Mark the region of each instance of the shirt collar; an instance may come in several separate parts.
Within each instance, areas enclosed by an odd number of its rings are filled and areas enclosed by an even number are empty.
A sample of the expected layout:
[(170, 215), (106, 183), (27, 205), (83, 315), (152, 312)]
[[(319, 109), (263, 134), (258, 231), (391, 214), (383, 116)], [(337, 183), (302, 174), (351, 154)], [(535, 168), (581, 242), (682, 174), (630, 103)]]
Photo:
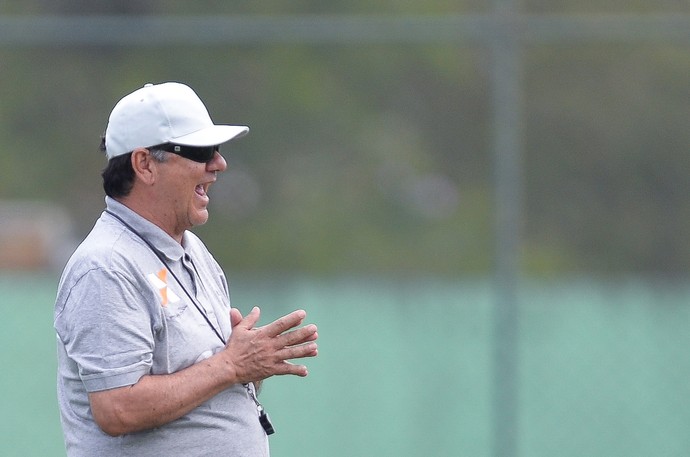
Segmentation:
[[(159, 227), (118, 201), (110, 197), (106, 196), (105, 200), (106, 204), (106, 211), (111, 212), (119, 217), (129, 225), (155, 249), (169, 259), (173, 261), (179, 261), (185, 253), (185, 249), (163, 230)], [(183, 237), (183, 244), (187, 234), (185, 233)]]

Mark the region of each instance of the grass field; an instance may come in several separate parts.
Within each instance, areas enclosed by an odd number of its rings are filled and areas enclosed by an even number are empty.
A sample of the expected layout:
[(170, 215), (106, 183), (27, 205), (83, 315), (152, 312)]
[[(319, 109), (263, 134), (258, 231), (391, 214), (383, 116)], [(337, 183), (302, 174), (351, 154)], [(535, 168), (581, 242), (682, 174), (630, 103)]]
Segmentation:
[[(309, 378), (277, 378), (267, 381), (262, 397), (278, 432), (270, 438), (273, 456), (386, 456), (407, 457), (430, 456), (491, 456), (492, 442), (492, 289), (487, 281), (425, 279), (410, 281), (366, 279), (252, 278), (230, 275), (233, 303), (245, 312), (256, 304), (263, 306), (263, 323), (295, 308), (307, 309), (310, 320), (319, 324), (320, 356), (309, 363)], [(520, 288), (518, 409), (518, 455), (526, 457), (637, 456), (690, 456), (690, 382), (690, 331), (690, 285), (628, 280), (612, 283), (573, 280), (569, 281), (524, 283)], [(56, 276), (0, 275), (0, 326), (2, 410), (0, 417), (0, 456), (64, 456), (55, 398), (55, 348), (52, 315)]]

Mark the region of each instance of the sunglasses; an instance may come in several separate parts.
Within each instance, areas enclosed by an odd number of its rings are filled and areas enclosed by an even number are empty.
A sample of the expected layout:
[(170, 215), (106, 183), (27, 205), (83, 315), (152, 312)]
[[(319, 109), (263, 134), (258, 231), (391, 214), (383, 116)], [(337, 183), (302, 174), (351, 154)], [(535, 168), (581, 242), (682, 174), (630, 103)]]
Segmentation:
[(209, 163), (213, 158), (216, 151), (220, 152), (220, 146), (218, 145), (202, 147), (188, 146), (178, 145), (170, 143), (166, 143), (152, 147), (152, 149), (158, 149), (175, 154), (193, 161), (200, 163)]

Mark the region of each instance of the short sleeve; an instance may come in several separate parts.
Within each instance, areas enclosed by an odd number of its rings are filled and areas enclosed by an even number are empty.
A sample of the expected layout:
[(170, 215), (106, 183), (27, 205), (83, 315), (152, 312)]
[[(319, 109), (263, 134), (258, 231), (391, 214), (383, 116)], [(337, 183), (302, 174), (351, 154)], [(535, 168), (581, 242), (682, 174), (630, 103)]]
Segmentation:
[(87, 391), (91, 392), (133, 385), (144, 375), (150, 372), (153, 356), (155, 317), (147, 297), (132, 279), (119, 272), (100, 268), (88, 271), (71, 288), (61, 312), (56, 316), (55, 329), (69, 357), (77, 364), (79, 375)]

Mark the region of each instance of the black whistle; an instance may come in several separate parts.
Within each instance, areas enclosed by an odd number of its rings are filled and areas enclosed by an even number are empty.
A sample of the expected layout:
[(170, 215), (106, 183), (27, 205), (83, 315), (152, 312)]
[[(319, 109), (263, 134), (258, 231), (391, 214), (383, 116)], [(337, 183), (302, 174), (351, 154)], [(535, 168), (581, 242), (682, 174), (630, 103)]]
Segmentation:
[(259, 406), (259, 421), (266, 434), (269, 435), (274, 434), (275, 432), (274, 428), (268, 416), (264, 410), (263, 407)]

